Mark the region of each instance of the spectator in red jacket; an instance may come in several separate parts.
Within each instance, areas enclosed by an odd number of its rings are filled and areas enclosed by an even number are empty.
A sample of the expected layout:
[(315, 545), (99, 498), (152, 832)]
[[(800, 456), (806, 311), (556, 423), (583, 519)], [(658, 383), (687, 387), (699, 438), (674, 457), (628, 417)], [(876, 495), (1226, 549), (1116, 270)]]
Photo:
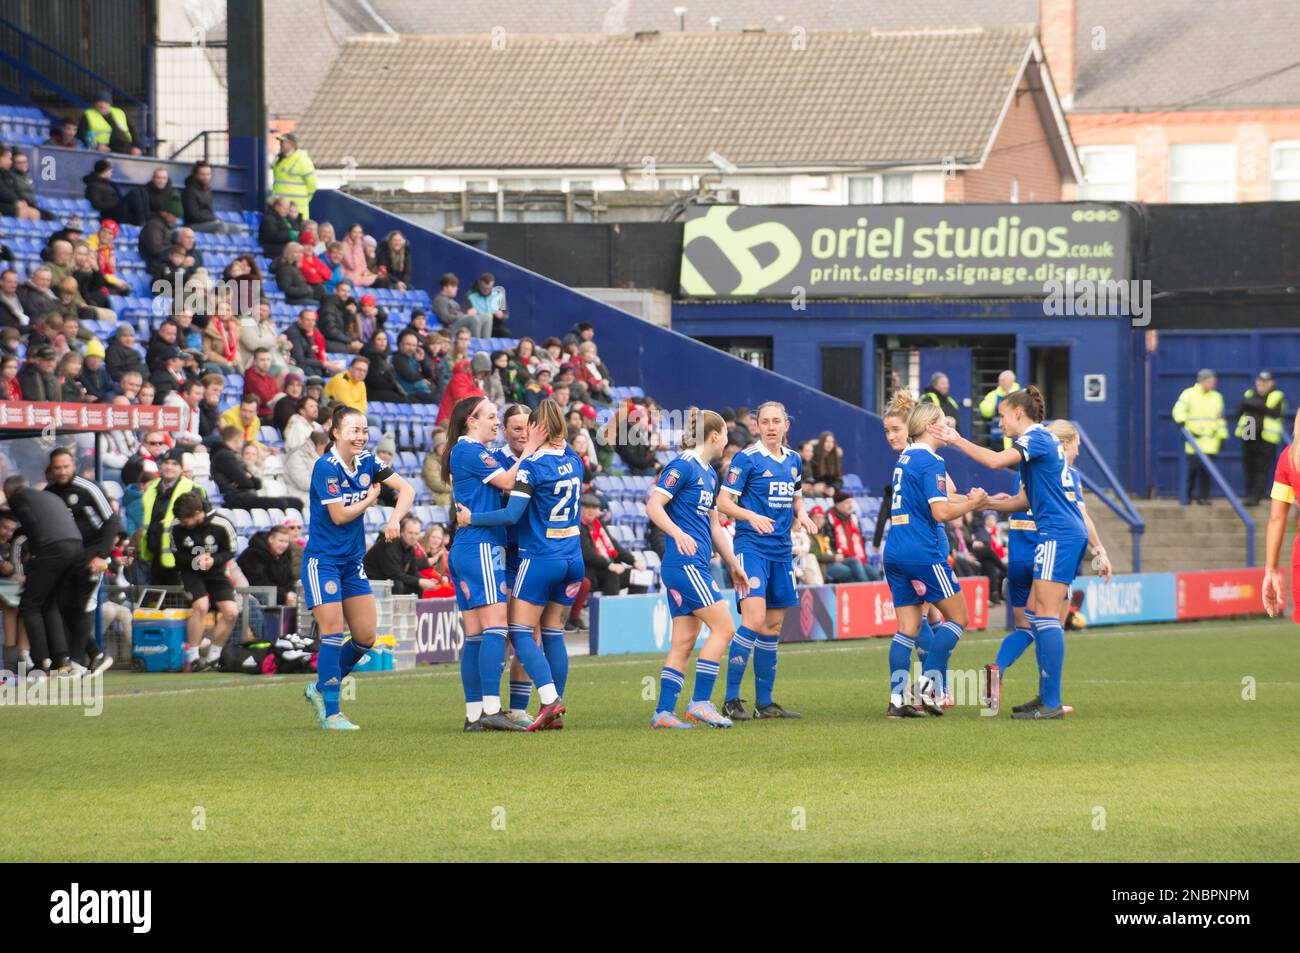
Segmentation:
[(477, 382), (471, 370), (471, 360), (463, 359), (455, 363), (450, 380), (444, 392), (435, 424), (443, 424), (450, 418), (452, 409), (457, 401), (467, 396), (487, 396)]
[(579, 382), (585, 387), (588, 399), (605, 404), (612, 402), (611, 390), (612, 378), (607, 368), (598, 356), (595, 341), (584, 341), (579, 346), (577, 354), (570, 365), (575, 381)]
[(270, 420), (272, 413), (272, 403), (281, 392), (280, 385), (271, 372), (271, 351), (266, 348), (257, 348), (254, 353), (254, 360), (245, 373), (243, 391), (245, 395), (254, 394), (258, 399), (258, 415), (264, 423)]
[(314, 251), (315, 235), (310, 231), (305, 231), (299, 240), (303, 250), (303, 254), (299, 264), (299, 268), (307, 282), (313, 287), (322, 286), (332, 277), (333, 271), (332, 267), (321, 259)]
[(853, 581), (867, 581), (881, 578), (880, 572), (870, 565), (865, 545), (854, 510), (854, 501), (851, 494), (842, 490), (835, 493), (830, 518), (832, 543), (835, 551), (843, 557), (840, 564), (848, 567)]

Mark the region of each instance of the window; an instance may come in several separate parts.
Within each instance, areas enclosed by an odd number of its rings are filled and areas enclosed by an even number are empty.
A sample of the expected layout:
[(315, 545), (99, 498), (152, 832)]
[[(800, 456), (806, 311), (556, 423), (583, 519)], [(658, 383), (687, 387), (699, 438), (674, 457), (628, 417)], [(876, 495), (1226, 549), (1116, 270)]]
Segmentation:
[(1275, 200), (1286, 200), (1291, 201), (1300, 200), (1300, 141), (1274, 142), (1270, 150), (1270, 197)]
[(1172, 145), (1169, 152), (1169, 187), (1168, 202), (1175, 203), (1231, 202), (1235, 200), (1236, 169), (1235, 164), (1235, 149), (1232, 143), (1185, 143)]
[(594, 180), (588, 179), (570, 179), (568, 182), (568, 191), (572, 193), (581, 192), (594, 192)]
[(558, 178), (518, 178), (501, 180), (502, 191), (549, 191), (558, 192), (562, 190), (562, 181)]
[(1127, 146), (1097, 146), (1093, 147), (1082, 147), (1078, 151), (1085, 178), (1078, 185), (1078, 199), (1085, 200), (1132, 201), (1136, 199), (1136, 170), (1135, 149)]
[(666, 191), (687, 191), (691, 189), (691, 177), (677, 176), (658, 177), (658, 189)]
[(468, 192), (479, 193), (490, 193), (495, 191), (491, 181), (486, 179), (470, 179), (465, 181), (464, 190)]
[(860, 205), (877, 204), (878, 200), (876, 195), (877, 181), (877, 176), (848, 176), (848, 205)]
[(912, 201), (912, 174), (907, 172), (902, 174), (886, 174), (882, 177), (883, 181), (883, 192), (882, 201), (887, 204), (892, 203), (908, 203)]

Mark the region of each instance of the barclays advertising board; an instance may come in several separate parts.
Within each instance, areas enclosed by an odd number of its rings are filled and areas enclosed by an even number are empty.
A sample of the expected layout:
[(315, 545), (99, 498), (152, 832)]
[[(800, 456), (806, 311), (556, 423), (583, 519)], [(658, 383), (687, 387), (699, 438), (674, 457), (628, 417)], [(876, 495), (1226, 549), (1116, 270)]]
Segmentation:
[(1076, 580), (1075, 587), (1083, 589), (1085, 596), (1082, 611), (1090, 627), (1123, 624), (1174, 621), (1177, 616), (1176, 575), (1169, 573), (1115, 575), (1109, 583), (1099, 577), (1089, 576)]

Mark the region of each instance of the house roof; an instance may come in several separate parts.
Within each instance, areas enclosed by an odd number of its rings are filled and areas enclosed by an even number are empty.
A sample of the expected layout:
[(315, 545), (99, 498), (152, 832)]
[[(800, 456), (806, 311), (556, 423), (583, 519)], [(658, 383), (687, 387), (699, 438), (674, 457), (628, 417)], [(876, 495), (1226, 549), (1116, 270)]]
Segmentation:
[[(272, 116), (300, 116), (347, 38), (368, 32), (486, 35), (499, 26), (509, 36), (528, 34), (631, 34), (638, 31), (676, 32), (680, 24), (673, 7), (686, 6), (685, 29), (691, 32), (712, 31), (707, 19), (717, 15), (722, 34), (753, 27), (786, 34), (797, 26), (812, 31), (1032, 26), (1038, 21), (1038, 0), (786, 0), (530, 0), (373, 0), (362, 6), (347, 0), (279, 0), (265, 5), (269, 108)], [(1294, 106), (1300, 103), (1300, 67), (1271, 74), (1300, 59), (1294, 40), (1295, 4), (1290, 0), (1235, 0), (1231, 4), (1181, 0), (1078, 0), (1077, 71), (1073, 109), (1085, 111)]]
[(318, 167), (335, 167), (352, 160), (361, 168), (641, 167), (648, 156), (660, 167), (705, 165), (714, 150), (738, 166), (817, 164), (856, 166), (980, 161), (1032, 46), (1034, 30), (1023, 26), (898, 32), (849, 31), (808, 33), (805, 49), (794, 49), (789, 33), (678, 33), (651, 35), (505, 35), (504, 49), (493, 49), (490, 36), (367, 36), (347, 40), (297, 129)]
[(1072, 111), (1123, 111), (1300, 106), (1300, 48), (1296, 43), (1300, 11), (1292, 0), (1235, 0), (1231, 3), (1188, 3), (1184, 0), (1080, 0), (1077, 31), (1078, 69)]

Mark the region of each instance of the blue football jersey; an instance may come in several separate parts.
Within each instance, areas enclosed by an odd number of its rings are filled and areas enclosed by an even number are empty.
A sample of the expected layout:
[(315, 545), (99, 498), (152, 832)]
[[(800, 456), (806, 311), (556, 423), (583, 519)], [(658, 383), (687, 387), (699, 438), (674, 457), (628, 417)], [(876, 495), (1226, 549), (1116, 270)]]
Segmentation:
[(1069, 467), (1073, 489), (1067, 491), (1067, 497), (1075, 502), (1081, 513), (1085, 507), (1085, 502), (1083, 498), (1083, 488), (1082, 475), (1077, 467)]
[(682, 556), (672, 538), (666, 540), (663, 563), (679, 565), (686, 562), (709, 561), (713, 552), (711, 532), (711, 512), (715, 505), (718, 486), (718, 477), (713, 467), (703, 462), (697, 453), (688, 450), (683, 452), (663, 469), (651, 492), (660, 493), (668, 497), (665, 509), (671, 520), (694, 540), (697, 548), (694, 556)]
[(893, 472), (892, 483), (892, 504), (886, 560), (895, 564), (931, 564), (946, 560), (949, 550), (946, 534), (943, 527), (932, 515), (930, 504), (935, 501), (948, 501), (946, 466), (942, 458), (931, 448), (922, 444), (914, 444), (907, 447), (900, 456)]
[(1073, 537), (1086, 536), (1086, 529), (1078, 506), (1074, 498), (1074, 482), (1059, 440), (1041, 424), (1035, 424), (1013, 443), (1022, 456), (1021, 475), (1032, 510), (1041, 541), (1066, 539)]
[[(509, 470), (484, 445), (463, 435), (451, 451), (451, 468), (453, 499), (473, 512), (496, 510), (502, 508), (501, 491), (487, 482), (497, 474)], [(504, 546), (506, 539), (505, 526), (484, 527), (462, 526), (457, 528), (453, 540), (453, 546), (486, 543), (496, 546)]]
[[(1008, 527), (1008, 561), (1025, 562), (1032, 562), (1035, 549), (1039, 541), (1032, 508), (1023, 512), (1009, 514)], [(1018, 475), (1013, 495), (1018, 494), (1021, 486), (1021, 480)]]
[(794, 521), (794, 498), (801, 493), (802, 460), (799, 455), (788, 448), (782, 447), (779, 456), (771, 455), (760, 442), (734, 455), (722, 485), (722, 491), (732, 493), (741, 507), (773, 519), (774, 528), (771, 534), (760, 534), (745, 521), (735, 521), (735, 548), (737, 552), (751, 553), (771, 559), (789, 559), (793, 552), (791, 533)]
[(304, 554), (326, 561), (362, 560), (366, 551), (364, 517), (359, 517), (341, 525), (334, 524), (327, 509), (328, 504), (340, 501), (346, 506), (361, 500), (375, 483), (385, 481), (394, 472), (368, 451), (362, 451), (353, 461), (354, 469), (349, 471), (333, 449), (317, 459), (313, 467), (309, 497), (309, 534)]
[[(506, 541), (506, 563), (508, 568), (517, 567), (519, 558), (519, 547), (518, 543), (519, 523), (505, 525)], [(514, 466), (518, 459), (508, 445), (504, 445), (491, 451), (503, 469), (507, 471)], [(509, 491), (504, 491), (502, 495), (502, 506), (507, 505), (509, 498)]]
[(512, 495), (530, 495), (531, 499), (524, 516), (517, 524), (520, 559), (569, 559), (581, 556), (580, 531), (580, 506), (584, 468), (580, 457), (570, 447), (561, 449), (543, 448), (527, 458), (519, 467)]

